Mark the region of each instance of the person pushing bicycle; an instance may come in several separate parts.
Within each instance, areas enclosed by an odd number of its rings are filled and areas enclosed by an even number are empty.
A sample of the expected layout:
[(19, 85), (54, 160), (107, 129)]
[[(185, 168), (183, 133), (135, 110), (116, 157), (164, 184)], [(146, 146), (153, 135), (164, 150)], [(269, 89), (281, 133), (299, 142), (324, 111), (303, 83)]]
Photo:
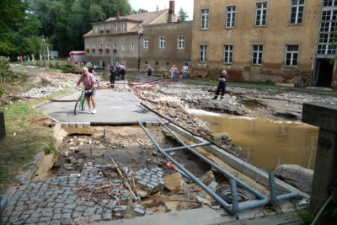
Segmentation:
[(87, 67), (83, 67), (82, 72), (83, 70), (83, 73), (79, 79), (75, 88), (78, 89), (79, 86), (82, 82), (85, 90), (85, 98), (87, 99), (89, 110), (88, 114), (95, 114), (96, 112), (96, 101), (95, 97), (96, 91), (95, 85), (96, 83), (96, 79), (92, 73), (89, 73), (88, 69)]

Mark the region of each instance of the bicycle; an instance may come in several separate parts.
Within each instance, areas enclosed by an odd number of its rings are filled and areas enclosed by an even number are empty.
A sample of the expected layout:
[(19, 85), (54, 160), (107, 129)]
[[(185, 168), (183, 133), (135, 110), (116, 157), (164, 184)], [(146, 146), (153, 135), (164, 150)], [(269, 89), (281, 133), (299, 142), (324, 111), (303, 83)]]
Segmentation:
[(85, 93), (86, 93), (85, 89), (79, 89), (80, 92), (81, 90), (81, 94), (80, 96), (76, 102), (74, 110), (74, 114), (77, 115), (79, 111), (84, 111), (86, 107), (86, 102)]

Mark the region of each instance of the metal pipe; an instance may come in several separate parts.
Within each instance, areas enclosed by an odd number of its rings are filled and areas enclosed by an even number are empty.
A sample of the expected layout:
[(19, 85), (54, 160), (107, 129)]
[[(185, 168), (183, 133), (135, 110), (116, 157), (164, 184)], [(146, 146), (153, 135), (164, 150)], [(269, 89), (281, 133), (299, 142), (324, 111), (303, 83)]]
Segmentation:
[(250, 191), (260, 199), (267, 199), (267, 196), (266, 196), (262, 194), (258, 191), (240, 180), (213, 162), (199, 153), (190, 148), (173, 132), (164, 124), (163, 124), (161, 120), (158, 120), (175, 138), (191, 152), (215, 168), (224, 175), (229, 178), (232, 179), (236, 180), (237, 183), (239, 183), (239, 185), (245, 188)]
[[(240, 211), (254, 208), (266, 205), (271, 200), (258, 192), (259, 195), (265, 197), (259, 200), (254, 200), (247, 202), (242, 203), (238, 203), (237, 194), (236, 182), (240, 183), (244, 187), (249, 187), (248, 190), (253, 189), (256, 193), (257, 191), (236, 178), (235, 179), (230, 179), (231, 190), (232, 194), (232, 204), (229, 204), (221, 198), (207, 186), (203, 183), (186, 169), (182, 166), (179, 163), (163, 150), (149, 132), (145, 128), (139, 120), (138, 122), (139, 124), (154, 144), (159, 151), (167, 158), (173, 162), (182, 172), (201, 187), (217, 201), (229, 214), (233, 215)], [(299, 193), (290, 193), (275, 197), (277, 202), (278, 201), (296, 197)], [(197, 153), (192, 149), (188, 146), (178, 137), (165, 125), (164, 126), (173, 136), (189, 150), (193, 153)], [(212, 162), (210, 164), (220, 171), (231, 176), (233, 176), (221, 168), (216, 167), (220, 167)], [(204, 160), (209, 161), (207, 158), (198, 156)], [(270, 182), (276, 182), (274, 180)], [(159, 122), (163, 125), (161, 121)], [(199, 153), (196, 155), (200, 155)]]
[(269, 203), (272, 204), (274, 204), (276, 201), (276, 196), (275, 179), (274, 174), (273, 172), (269, 172), (268, 175), (269, 179), (270, 195), (270, 199)]
[[(181, 146), (179, 147), (172, 148), (166, 149), (162, 149), (166, 152), (173, 151), (183, 150), (186, 149), (186, 146)], [(189, 145), (190, 148), (198, 147), (207, 145), (211, 145), (213, 143), (208, 142), (204, 142), (204, 143), (195, 144), (193, 145)]]
[(232, 210), (233, 214), (237, 213), (239, 208), (238, 203), (237, 187), (236, 182), (234, 179), (230, 179), (230, 186), (232, 198)]
[(152, 136), (146, 129), (139, 120), (138, 122), (139, 124), (151, 140), (159, 151), (167, 158), (171, 161), (181, 170), (193, 181), (203, 188), (206, 192), (214, 198), (223, 208), (227, 210), (229, 207), (230, 209), (230, 205), (221, 198), (207, 186), (199, 180), (192, 174), (182, 166), (174, 159), (168, 154), (164, 151), (163, 150)]

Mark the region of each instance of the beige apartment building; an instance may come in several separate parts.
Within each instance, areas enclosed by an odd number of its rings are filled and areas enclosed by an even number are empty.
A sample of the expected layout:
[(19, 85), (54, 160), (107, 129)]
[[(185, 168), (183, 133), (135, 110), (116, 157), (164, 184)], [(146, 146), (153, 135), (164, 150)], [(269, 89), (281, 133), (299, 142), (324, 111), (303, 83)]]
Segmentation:
[(144, 30), (142, 40), (143, 44), (141, 47), (141, 63), (144, 67), (144, 69), (146, 64), (152, 65), (155, 71), (160, 72), (164, 72), (169, 71), (172, 66), (175, 65), (178, 67), (179, 71), (182, 69), (184, 63), (190, 63), (191, 59), (192, 30), (192, 21), (188, 21), (186, 22), (179, 22), (164, 24), (147, 25), (143, 26)]
[(185, 62), (190, 62), (191, 46), (191, 34), (192, 22), (178, 22), (175, 13), (175, 1), (169, 1), (169, 9), (152, 12), (146, 12), (124, 16), (117, 16), (102, 22), (93, 23), (93, 29), (84, 35), (84, 39), (86, 55), (86, 62), (92, 62), (96, 64), (108, 66), (113, 65), (117, 62), (122, 63), (126, 66), (127, 70), (139, 71), (144, 69), (146, 64), (150, 64), (156, 71), (166, 71), (174, 64), (181, 65)]
[(310, 86), (337, 87), (337, 80), (336, 69), (333, 58), (336, 54), (336, 47), (330, 45), (332, 41), (332, 32), (336, 29), (337, 19), (337, 0), (213, 0), (194, 0), (194, 19), (192, 37), (192, 72), (195, 77), (217, 77), (219, 72), (224, 69), (229, 71), (231, 81), (273, 83), (280, 82), (291, 83), (297, 86)]

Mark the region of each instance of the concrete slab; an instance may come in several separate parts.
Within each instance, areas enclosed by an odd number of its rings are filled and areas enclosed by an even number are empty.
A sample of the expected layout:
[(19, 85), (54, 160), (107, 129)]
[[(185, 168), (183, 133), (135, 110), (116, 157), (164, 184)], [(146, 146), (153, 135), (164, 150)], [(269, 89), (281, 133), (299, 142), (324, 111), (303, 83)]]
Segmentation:
[(56, 121), (65, 123), (90, 123), (90, 125), (129, 125), (138, 124), (137, 120), (147, 123), (156, 123), (159, 117), (153, 113), (143, 109), (140, 105), (140, 100), (130, 92), (117, 92), (110, 89), (98, 89), (96, 93), (97, 105), (97, 114), (88, 114), (87, 111), (78, 113), (77, 115), (74, 115), (74, 109), (75, 103), (70, 100), (76, 100), (80, 94), (79, 92), (75, 92), (66, 96), (59, 98), (60, 102), (51, 101), (37, 106), (36, 108), (44, 113), (53, 117)]
[(136, 217), (132, 219), (126, 219), (111, 221), (107, 221), (93, 222), (92, 225), (117, 225), (121, 224), (126, 225), (153, 225), (157, 224), (164, 225), (180, 225), (184, 224), (205, 225), (218, 225), (223, 224), (240, 225), (244, 224), (249, 225), (277, 225), (281, 224), (298, 225), (303, 223), (295, 212), (283, 212), (279, 214), (272, 213), (268, 215), (265, 214), (266, 212), (255, 210), (250, 210), (235, 216), (228, 215), (223, 209), (218, 210), (214, 210), (209, 208), (200, 208), (191, 210), (175, 212), (159, 214), (148, 216)]

